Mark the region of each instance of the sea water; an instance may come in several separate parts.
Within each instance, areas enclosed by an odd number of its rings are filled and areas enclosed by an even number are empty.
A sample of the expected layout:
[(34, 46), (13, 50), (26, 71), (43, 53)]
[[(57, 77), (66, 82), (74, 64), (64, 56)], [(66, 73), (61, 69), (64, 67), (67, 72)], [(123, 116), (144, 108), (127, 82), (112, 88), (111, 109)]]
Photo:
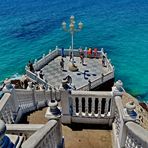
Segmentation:
[(135, 96), (140, 100), (144, 101), (148, 101), (148, 34), (148, 0), (81, 0), (6, 0), (0, 0), (0, 81), (3, 81), (6, 77), (10, 77), (16, 75), (20, 75), (24, 73), (24, 68), (28, 61), (41, 57), (43, 53), (48, 53), (49, 49), (54, 49), (56, 45), (60, 47), (68, 48), (71, 45), (70, 34), (65, 32), (61, 28), (61, 23), (64, 21), (69, 22), (69, 17), (73, 14), (76, 18), (76, 24), (81, 20), (84, 24), (82, 31), (74, 34), (74, 48), (96, 47), (100, 49), (103, 47), (108, 54), (108, 57), (112, 59), (112, 63), (115, 67), (115, 74), (116, 80), (119, 79), (123, 81), (124, 87), (127, 91)]

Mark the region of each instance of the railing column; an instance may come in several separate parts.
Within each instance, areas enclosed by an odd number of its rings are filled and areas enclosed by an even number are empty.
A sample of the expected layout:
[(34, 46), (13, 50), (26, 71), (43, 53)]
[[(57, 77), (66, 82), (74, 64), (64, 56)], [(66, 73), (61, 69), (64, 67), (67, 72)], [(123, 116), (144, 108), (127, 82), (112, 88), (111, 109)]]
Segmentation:
[(100, 119), (101, 115), (101, 110), (102, 98), (98, 98), (98, 116)]
[(85, 116), (88, 116), (88, 97), (85, 97)]
[(79, 101), (79, 116), (82, 116), (82, 98), (80, 97), (78, 97)]
[(104, 113), (107, 117), (108, 112), (109, 102), (109, 98), (106, 98), (105, 109)]
[(95, 112), (95, 98), (92, 98), (92, 116), (94, 116)]
[(73, 115), (76, 115), (76, 98), (74, 98), (76, 97), (72, 98), (72, 103), (73, 111)]

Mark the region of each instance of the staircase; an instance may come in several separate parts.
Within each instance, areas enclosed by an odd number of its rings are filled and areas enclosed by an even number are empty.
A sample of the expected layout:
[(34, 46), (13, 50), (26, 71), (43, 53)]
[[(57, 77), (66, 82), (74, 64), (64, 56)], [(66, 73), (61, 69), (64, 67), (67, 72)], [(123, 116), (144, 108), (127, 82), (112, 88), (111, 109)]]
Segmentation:
[(27, 116), (27, 122), (30, 124), (44, 124), (48, 122), (48, 121), (45, 117), (45, 115), (47, 108), (42, 108), (44, 109), (41, 109), (31, 113), (31, 114)]
[[(65, 142), (65, 148), (79, 148), (83, 147), (88, 148), (112, 148), (111, 132), (112, 132), (111, 130), (105, 127), (98, 125), (94, 126), (88, 125), (81, 125), (75, 124), (70, 126), (64, 125), (62, 125), (62, 132), (64, 136)], [(44, 124), (48, 121), (45, 117), (45, 112), (46, 114), (47, 107), (42, 109), (41, 109), (31, 113), (28, 115), (27, 115), (26, 119), (29, 124)]]

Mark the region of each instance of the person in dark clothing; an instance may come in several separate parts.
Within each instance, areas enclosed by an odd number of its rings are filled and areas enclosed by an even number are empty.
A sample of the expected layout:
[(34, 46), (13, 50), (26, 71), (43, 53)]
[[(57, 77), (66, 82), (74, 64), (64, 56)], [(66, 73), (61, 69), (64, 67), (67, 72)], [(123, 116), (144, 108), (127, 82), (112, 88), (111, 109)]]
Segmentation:
[(60, 63), (61, 70), (64, 70), (64, 61), (62, 57)]
[(70, 52), (70, 57), (69, 61), (73, 60), (72, 59), (72, 52)]
[(39, 75), (42, 80), (44, 75), (44, 73), (43, 75), (42, 70), (40, 70)]
[(81, 62), (83, 66), (84, 60), (84, 53), (82, 49), (80, 52), (80, 64)]
[(69, 84), (71, 85), (72, 84), (72, 80), (71, 76), (68, 75), (67, 78)]
[(34, 72), (34, 70), (33, 63), (30, 61), (29, 60), (28, 66), (30, 71), (33, 72)]

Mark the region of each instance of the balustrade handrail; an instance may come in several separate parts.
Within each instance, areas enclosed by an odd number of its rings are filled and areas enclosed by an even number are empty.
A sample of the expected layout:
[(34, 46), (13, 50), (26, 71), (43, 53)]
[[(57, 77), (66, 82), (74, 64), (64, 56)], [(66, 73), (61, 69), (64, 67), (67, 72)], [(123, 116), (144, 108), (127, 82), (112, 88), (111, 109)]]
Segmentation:
[(148, 146), (148, 131), (146, 130), (136, 123), (132, 122), (128, 122), (126, 123), (127, 131), (127, 135), (125, 136), (129, 136), (128, 135), (132, 137), (136, 142), (137, 140), (137, 144), (140, 144), (142, 147), (147, 148)]
[[(39, 145), (46, 139), (44, 138), (48, 138), (49, 140), (49, 135), (48, 137), (46, 137), (50, 132), (50, 130), (51, 132), (53, 128), (56, 128), (57, 122), (56, 120), (50, 120), (49, 122), (44, 125), (46, 126), (44, 126), (38, 130), (31, 136), (22, 144), (22, 148), (26, 148), (27, 147), (32, 148), (39, 147)], [(51, 139), (50, 140), (54, 141), (55, 144), (55, 139)], [(54, 134), (56, 134), (55, 132)]]
[(51, 52), (44, 56), (40, 59), (37, 61), (35, 61), (37, 62), (33, 64), (35, 65), (33, 65), (35, 68), (35, 70), (39, 70), (43, 65), (45, 65), (51, 60), (55, 57), (59, 55), (57, 54), (59, 54), (57, 49), (53, 50)]
[(113, 128), (115, 132), (114, 137), (115, 135), (116, 142), (115, 142), (117, 147), (121, 147), (125, 146), (126, 147), (130, 147), (131, 145), (135, 147), (139, 145), (140, 146), (144, 148), (148, 147), (148, 138), (147, 140), (148, 135), (148, 131), (147, 131), (142, 127), (136, 123), (136, 118), (132, 118), (126, 111), (126, 107), (125, 109), (122, 102), (122, 98), (119, 96), (115, 96), (116, 109), (118, 109), (114, 112), (116, 112), (115, 116), (115, 120), (114, 124), (115, 128)]
[(11, 95), (10, 93), (5, 93), (1, 100), (0, 101), (0, 112), (1, 114), (2, 110), (10, 99)]
[(72, 91), (71, 94), (73, 96), (85, 96), (83, 97), (88, 96), (93, 96), (91, 97), (95, 96), (108, 97), (113, 97), (112, 92), (110, 91), (100, 91), (102, 92), (96, 91)]
[[(42, 84), (49, 87), (54, 88), (51, 84), (47, 83), (46, 81), (42, 79), (38, 76), (36, 76), (38, 75), (34, 73), (27, 69), (25, 69), (26, 71), (27, 76), (33, 80), (33, 81), (38, 82), (41, 84)], [(35, 79), (32, 78), (34, 78), (35, 76)], [(31, 75), (31, 76), (30, 77), (30, 75)], [(32, 77), (32, 76), (33, 76), (34, 77)]]
[[(89, 90), (89, 84), (85, 84), (81, 86), (76, 90)], [(91, 82), (91, 89), (95, 88), (96, 87), (92, 85), (94, 85), (94, 83), (97, 83), (96, 82), (101, 80), (102, 82), (102, 77), (98, 77), (100, 78), (97, 78)], [(113, 73), (113, 71), (111, 71), (105, 74), (107, 75), (104, 75), (103, 80), (103, 83), (104, 82), (108, 81), (110, 79), (108, 79), (105, 81), (104, 80), (107, 76), (113, 75), (112, 77), (114, 77)], [(99, 84), (100, 83), (97, 84), (98, 86)]]
[(7, 134), (11, 134), (12, 133), (18, 135), (23, 135), (21, 134), (25, 135), (26, 138), (30, 138), (28, 137), (30, 136), (39, 129), (43, 127), (45, 125), (43, 124), (6, 124), (7, 131), (6, 132)]
[(101, 51), (103, 56), (105, 56), (106, 61), (108, 65), (110, 68), (109, 70), (114, 71), (114, 69), (111, 63), (107, 57), (103, 50)]

